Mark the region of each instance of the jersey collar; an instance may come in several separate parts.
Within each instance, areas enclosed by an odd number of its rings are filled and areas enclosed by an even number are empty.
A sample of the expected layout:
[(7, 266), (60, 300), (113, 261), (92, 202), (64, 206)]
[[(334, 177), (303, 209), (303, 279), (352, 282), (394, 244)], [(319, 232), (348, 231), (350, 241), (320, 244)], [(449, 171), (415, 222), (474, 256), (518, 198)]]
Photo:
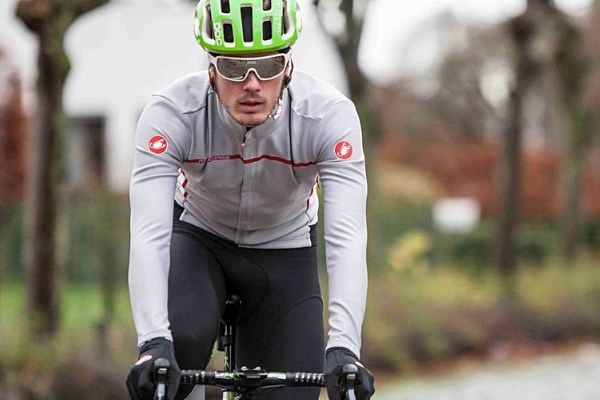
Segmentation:
[(278, 129), (289, 116), (289, 96), (287, 88), (284, 91), (283, 97), (278, 106), (279, 110), (276, 109), (267, 119), (264, 123), (248, 130), (246, 126), (240, 124), (236, 121), (232, 117), (223, 106), (215, 92), (211, 88), (209, 94), (214, 94), (214, 96), (209, 96), (209, 99), (212, 99), (212, 105), (216, 108), (219, 118), (225, 127), (232, 133), (239, 137), (240, 141), (244, 137), (247, 143), (253, 139), (257, 140), (267, 136)]

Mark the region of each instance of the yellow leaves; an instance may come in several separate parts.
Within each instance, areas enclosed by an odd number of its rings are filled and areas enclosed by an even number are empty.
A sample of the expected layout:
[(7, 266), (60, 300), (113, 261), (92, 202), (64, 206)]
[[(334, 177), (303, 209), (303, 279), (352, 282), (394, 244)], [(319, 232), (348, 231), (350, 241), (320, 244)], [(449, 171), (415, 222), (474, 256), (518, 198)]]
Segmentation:
[(428, 257), (433, 245), (431, 236), (427, 232), (420, 230), (415, 230), (398, 237), (388, 254), (388, 263), (396, 270), (420, 269), (427, 268), (429, 264)]

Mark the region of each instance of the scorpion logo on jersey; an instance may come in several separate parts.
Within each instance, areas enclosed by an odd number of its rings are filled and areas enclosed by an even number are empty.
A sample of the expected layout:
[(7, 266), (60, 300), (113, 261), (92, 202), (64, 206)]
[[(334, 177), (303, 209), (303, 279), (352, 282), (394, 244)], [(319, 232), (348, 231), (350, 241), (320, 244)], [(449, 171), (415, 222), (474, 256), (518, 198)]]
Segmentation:
[(352, 146), (349, 142), (345, 141), (341, 141), (336, 144), (335, 149), (334, 151), (337, 158), (344, 160), (348, 159), (352, 156), (353, 150)]
[(168, 146), (168, 142), (167, 141), (163, 136), (159, 135), (155, 135), (149, 140), (148, 147), (151, 152), (155, 154), (161, 154), (165, 152)]

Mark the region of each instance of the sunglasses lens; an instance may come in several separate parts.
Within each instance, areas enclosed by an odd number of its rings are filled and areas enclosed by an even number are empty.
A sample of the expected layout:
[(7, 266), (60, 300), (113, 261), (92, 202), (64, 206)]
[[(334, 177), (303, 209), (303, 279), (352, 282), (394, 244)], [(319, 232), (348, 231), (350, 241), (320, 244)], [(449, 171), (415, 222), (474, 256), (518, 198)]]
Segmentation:
[(276, 77), (284, 71), (286, 64), (286, 59), (284, 55), (278, 55), (274, 57), (269, 59), (263, 59), (257, 69), (258, 75), (264, 79), (270, 79)]
[(286, 57), (282, 54), (278, 54), (273, 56), (262, 58), (240, 58), (218, 57), (216, 63), (217, 71), (224, 77), (230, 80), (241, 81), (245, 79), (249, 70), (254, 70), (260, 79), (264, 80), (273, 79), (284, 71), (286, 64)]
[(239, 59), (227, 58), (223, 58), (219, 57), (217, 60), (216, 66), (219, 73), (224, 77), (228, 79), (239, 81), (243, 80), (249, 68)]

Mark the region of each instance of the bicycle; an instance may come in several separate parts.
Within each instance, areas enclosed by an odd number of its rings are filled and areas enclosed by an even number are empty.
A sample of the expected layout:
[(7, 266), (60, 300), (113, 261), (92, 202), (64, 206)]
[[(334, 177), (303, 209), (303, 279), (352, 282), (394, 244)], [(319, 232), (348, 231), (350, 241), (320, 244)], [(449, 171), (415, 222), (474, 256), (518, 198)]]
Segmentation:
[[(325, 374), (310, 372), (269, 372), (257, 367), (252, 369), (246, 367), (236, 368), (235, 355), (235, 347), (236, 327), (238, 312), (241, 301), (238, 296), (230, 296), (227, 300), (224, 314), (221, 321), (218, 342), (218, 350), (224, 352), (224, 364), (225, 370), (220, 371), (200, 370), (181, 370), (180, 385), (204, 385), (221, 387), (223, 392), (223, 400), (254, 400), (256, 393), (260, 391), (288, 387), (324, 387)], [(357, 366), (353, 364), (348, 364), (343, 367), (342, 379), (340, 386), (342, 400), (356, 400), (355, 393), (355, 385), (358, 372)], [(166, 399), (169, 363), (167, 359), (156, 359), (155, 364), (155, 381), (157, 386), (155, 400), (162, 400)]]

